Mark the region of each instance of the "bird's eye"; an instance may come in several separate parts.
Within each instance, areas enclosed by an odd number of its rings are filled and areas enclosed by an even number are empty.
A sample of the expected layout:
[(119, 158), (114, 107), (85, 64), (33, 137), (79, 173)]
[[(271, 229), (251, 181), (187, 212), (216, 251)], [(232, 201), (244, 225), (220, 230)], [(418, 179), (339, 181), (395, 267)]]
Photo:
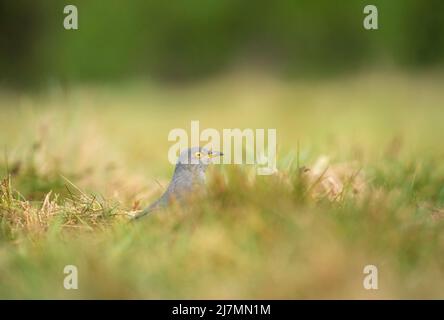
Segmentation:
[(196, 152), (195, 155), (196, 158), (201, 158), (202, 155), (201, 152)]

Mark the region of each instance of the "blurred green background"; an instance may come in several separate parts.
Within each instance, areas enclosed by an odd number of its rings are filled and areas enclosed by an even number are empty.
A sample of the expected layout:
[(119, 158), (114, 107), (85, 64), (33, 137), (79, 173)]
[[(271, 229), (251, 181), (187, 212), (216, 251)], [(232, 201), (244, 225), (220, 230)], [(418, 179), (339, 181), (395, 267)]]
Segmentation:
[[(398, 67), (411, 69), (442, 66), (444, 59), (444, 2), (439, 0), (344, 1), (336, 2), (326, 0), (310, 1), (304, 0), (256, 1), (252, 2), (231, 0), (217, 1), (192, 0), (167, 2), (147, 0), (117, 1), (113, 0), (91, 1), (74, 0), (68, 2), (52, 0), (29, 1), (25, 0), (10, 1), (0, 0), (0, 83), (4, 86), (42, 86), (53, 83), (76, 83), (86, 81), (114, 81), (147, 78), (165, 81), (183, 82), (198, 79), (243, 66), (264, 68), (287, 77), (321, 76), (377, 67)], [(79, 31), (68, 31), (63, 28), (63, 7), (68, 4), (77, 5), (79, 12)], [(379, 31), (368, 31), (363, 28), (363, 7), (369, 3), (379, 8)]]

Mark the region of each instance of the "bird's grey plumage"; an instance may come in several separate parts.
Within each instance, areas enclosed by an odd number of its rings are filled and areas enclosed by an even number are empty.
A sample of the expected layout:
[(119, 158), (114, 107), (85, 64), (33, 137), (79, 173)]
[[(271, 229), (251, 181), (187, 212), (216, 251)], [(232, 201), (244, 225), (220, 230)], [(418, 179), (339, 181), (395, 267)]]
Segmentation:
[(207, 166), (211, 163), (213, 158), (223, 155), (221, 152), (209, 150), (201, 147), (194, 147), (183, 151), (180, 155), (176, 165), (172, 179), (167, 188), (167, 189), (159, 199), (135, 216), (135, 220), (157, 210), (164, 208), (173, 201), (177, 201), (179, 203), (183, 203), (196, 192), (201, 192), (205, 184), (205, 173)]

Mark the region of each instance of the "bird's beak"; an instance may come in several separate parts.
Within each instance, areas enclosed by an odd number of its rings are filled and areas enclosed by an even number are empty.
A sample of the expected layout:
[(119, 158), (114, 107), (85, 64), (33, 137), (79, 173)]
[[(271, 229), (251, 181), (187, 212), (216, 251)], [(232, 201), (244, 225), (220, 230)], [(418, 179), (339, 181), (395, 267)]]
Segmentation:
[(208, 153), (208, 157), (210, 158), (214, 158), (218, 157), (223, 156), (223, 153), (219, 151), (211, 151)]

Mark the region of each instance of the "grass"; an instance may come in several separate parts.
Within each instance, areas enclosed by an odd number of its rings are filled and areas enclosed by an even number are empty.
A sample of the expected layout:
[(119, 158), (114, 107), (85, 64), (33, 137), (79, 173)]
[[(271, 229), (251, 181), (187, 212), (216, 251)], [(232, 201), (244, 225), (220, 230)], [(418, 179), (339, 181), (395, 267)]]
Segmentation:
[[(69, 90), (53, 87), (43, 94), (26, 95), (3, 92), (0, 96), (0, 143), (4, 148), (4, 156), (0, 163), (2, 177), (0, 197), (0, 298), (125, 298), (438, 298), (444, 297), (444, 165), (440, 137), (444, 112), (441, 107), (443, 79), (440, 75), (408, 75), (389, 73), (376, 73), (322, 81), (282, 81), (269, 76), (233, 75), (184, 88), (162, 87), (148, 83), (131, 83), (113, 87), (80, 87)], [(228, 128), (276, 128), (278, 135), (278, 173), (272, 176), (256, 176), (252, 166), (219, 165), (209, 169), (208, 195), (184, 209), (173, 207), (166, 212), (134, 223), (129, 222), (128, 214), (147, 205), (157, 197), (168, 182), (173, 169), (167, 160), (169, 130), (177, 127), (189, 129), (190, 120), (200, 120), (201, 127)], [(363, 289), (363, 268), (368, 264), (377, 265), (379, 273), (379, 290), (369, 291)], [(79, 290), (64, 290), (64, 265), (76, 265), (79, 271)]]

